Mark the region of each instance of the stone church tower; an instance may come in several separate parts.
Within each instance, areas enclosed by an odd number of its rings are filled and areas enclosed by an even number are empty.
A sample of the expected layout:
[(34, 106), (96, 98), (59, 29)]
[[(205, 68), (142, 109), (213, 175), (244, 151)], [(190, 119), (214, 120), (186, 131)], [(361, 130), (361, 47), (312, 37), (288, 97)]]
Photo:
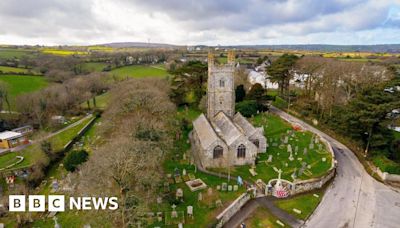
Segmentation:
[(208, 72), (207, 95), (207, 114), (208, 118), (212, 120), (218, 112), (223, 111), (227, 116), (232, 118), (235, 113), (235, 94), (234, 83), (235, 61), (235, 55), (233, 51), (228, 51), (227, 64), (219, 65), (215, 64), (214, 59), (214, 55), (211, 53), (208, 54)]

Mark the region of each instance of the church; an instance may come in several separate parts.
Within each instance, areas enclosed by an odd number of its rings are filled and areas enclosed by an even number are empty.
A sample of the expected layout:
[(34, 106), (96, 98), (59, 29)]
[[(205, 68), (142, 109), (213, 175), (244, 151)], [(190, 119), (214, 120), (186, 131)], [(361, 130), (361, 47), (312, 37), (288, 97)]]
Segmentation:
[(227, 64), (220, 65), (214, 62), (214, 57), (212, 53), (208, 53), (208, 71), (207, 94), (207, 115), (201, 114), (197, 119), (193, 121), (193, 130), (191, 133), (191, 142), (196, 158), (199, 159), (203, 167), (222, 167), (243, 165), (247, 164), (250, 165), (254, 164), (257, 154), (266, 152), (266, 141), (263, 128), (256, 128), (243, 116), (239, 112), (235, 113), (235, 91), (234, 84), (235, 62), (235, 55), (233, 51), (229, 51), (228, 54)]

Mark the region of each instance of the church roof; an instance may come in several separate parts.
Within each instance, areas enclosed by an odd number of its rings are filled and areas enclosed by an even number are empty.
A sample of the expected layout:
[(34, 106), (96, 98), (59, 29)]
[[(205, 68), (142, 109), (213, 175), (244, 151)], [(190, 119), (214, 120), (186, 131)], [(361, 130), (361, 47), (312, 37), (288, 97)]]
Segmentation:
[(243, 135), (238, 128), (232, 121), (225, 113), (221, 111), (214, 118), (214, 119), (213, 123), (216, 131), (225, 141), (228, 145), (230, 145), (239, 137)]
[(239, 113), (236, 113), (233, 119), (233, 120), (243, 131), (246, 136), (250, 136), (254, 134), (257, 130), (249, 121), (238, 112)]
[(193, 126), (199, 138), (200, 142), (201, 145), (203, 149), (207, 149), (212, 143), (218, 139), (218, 137), (210, 123), (207, 119), (204, 114), (202, 114), (193, 122)]

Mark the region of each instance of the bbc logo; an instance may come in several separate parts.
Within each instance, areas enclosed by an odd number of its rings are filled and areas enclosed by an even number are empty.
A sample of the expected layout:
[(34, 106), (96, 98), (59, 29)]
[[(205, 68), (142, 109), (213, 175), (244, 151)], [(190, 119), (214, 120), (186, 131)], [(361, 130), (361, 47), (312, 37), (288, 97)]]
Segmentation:
[[(28, 195), (28, 211), (33, 212), (46, 212), (46, 197), (43, 195)], [(47, 198), (48, 211), (53, 212), (61, 212), (65, 211), (65, 195), (49, 195)], [(26, 212), (26, 195), (9, 195), (9, 212)]]

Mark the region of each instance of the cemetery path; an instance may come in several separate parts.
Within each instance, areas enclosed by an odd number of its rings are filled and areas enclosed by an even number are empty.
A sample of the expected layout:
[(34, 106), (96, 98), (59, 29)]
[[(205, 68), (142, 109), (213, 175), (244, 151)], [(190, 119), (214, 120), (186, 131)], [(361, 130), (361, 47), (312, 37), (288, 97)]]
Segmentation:
[(94, 115), (90, 114), (75, 122), (69, 125), (68, 126), (57, 131), (49, 134), (39, 139), (32, 141), (32, 144), (36, 143), (41, 142), (50, 138), (65, 131), (78, 125), (84, 121), (92, 117)]
[(276, 205), (272, 202), (276, 199), (273, 197), (260, 197), (251, 200), (244, 205), (227, 223), (225, 223), (223, 227), (231, 228), (234, 227), (238, 227), (244, 221), (260, 206), (266, 208), (271, 213), (275, 216), (281, 221), (289, 225), (294, 228), (300, 227), (303, 223), (303, 221), (297, 219), (285, 211), (275, 206)]
[(353, 152), (344, 145), (326, 134), (306, 123), (272, 106), (270, 111), (280, 116), (290, 122), (299, 125), (304, 129), (308, 130), (326, 139), (333, 147), (336, 159), (338, 163), (337, 170), (337, 174), (333, 182), (327, 190), (320, 204), (305, 224), (304, 227), (358, 227), (362, 228), (369, 227), (397, 227), (400, 222), (400, 193), (396, 192), (392, 188), (377, 181), (368, 174)]

